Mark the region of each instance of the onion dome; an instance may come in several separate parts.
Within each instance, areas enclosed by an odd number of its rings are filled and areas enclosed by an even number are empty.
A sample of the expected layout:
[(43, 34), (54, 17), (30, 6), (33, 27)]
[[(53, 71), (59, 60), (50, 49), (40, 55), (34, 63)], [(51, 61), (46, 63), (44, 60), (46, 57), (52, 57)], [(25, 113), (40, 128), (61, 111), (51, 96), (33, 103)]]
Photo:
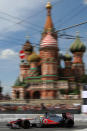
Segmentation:
[(64, 61), (71, 61), (72, 60), (72, 56), (68, 53), (67, 52), (64, 56)]
[(86, 48), (84, 44), (85, 43), (82, 43), (79, 37), (80, 36), (77, 36), (73, 44), (71, 45), (70, 50), (72, 53), (77, 52), (85, 52)]
[(37, 54), (33, 52), (31, 55), (29, 55), (27, 60), (30, 62), (36, 62), (40, 61), (40, 58), (38, 54), (37, 56)]
[(33, 48), (30, 42), (27, 40), (23, 47), (23, 50), (26, 52), (32, 52), (33, 50)]
[(57, 49), (57, 40), (52, 36), (50, 32), (47, 33), (47, 34), (41, 42), (40, 47), (40, 48), (47, 47), (56, 47)]

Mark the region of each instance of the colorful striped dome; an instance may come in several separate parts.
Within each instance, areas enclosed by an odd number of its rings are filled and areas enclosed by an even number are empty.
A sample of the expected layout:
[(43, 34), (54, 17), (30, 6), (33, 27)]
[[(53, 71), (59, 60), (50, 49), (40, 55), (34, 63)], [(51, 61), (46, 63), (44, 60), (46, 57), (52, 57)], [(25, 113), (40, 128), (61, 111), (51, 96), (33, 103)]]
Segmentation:
[(54, 37), (50, 34), (52, 33), (48, 32), (44, 39), (41, 41), (40, 48), (47, 47), (57, 47), (57, 42), (55, 38), (54, 40)]
[(72, 53), (77, 52), (85, 52), (86, 48), (84, 44), (85, 43), (82, 43), (79, 37), (80, 36), (77, 36), (73, 44), (71, 45), (70, 50)]

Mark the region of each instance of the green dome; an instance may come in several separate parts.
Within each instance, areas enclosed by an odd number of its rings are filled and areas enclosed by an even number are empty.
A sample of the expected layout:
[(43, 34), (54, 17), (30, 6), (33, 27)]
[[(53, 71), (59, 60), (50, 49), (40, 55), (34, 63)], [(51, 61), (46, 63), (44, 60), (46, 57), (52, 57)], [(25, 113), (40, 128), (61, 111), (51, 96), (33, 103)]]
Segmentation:
[(35, 54), (37, 53), (32, 53), (28, 58), (27, 60), (30, 62), (38, 62), (40, 59), (39, 55)]
[(64, 56), (64, 60), (67, 61), (71, 61), (72, 60), (72, 56), (68, 53), (67, 52)]
[(70, 50), (72, 53), (75, 52), (85, 52), (86, 48), (85, 46), (81, 41), (78, 35), (76, 38), (76, 39), (72, 45), (71, 44)]

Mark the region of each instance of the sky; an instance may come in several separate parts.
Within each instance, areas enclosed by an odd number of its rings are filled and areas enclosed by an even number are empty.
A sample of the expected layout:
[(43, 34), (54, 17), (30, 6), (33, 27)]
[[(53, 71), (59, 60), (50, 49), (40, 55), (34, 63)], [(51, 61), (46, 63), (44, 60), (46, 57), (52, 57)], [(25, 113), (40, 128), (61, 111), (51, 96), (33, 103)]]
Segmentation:
[[(11, 92), (12, 88), (11, 88), (19, 74), (19, 64), (20, 66), (19, 52), (21, 49), (26, 40), (26, 36), (29, 36), (29, 40), (35, 48), (33, 50), (38, 51), (41, 34), (43, 30), (45, 22), (46, 16), (46, 11), (45, 6), (48, 1), (48, 0), (0, 0), (0, 81), (1, 79), (3, 89), (3, 93), (6, 94), (6, 93), (11, 94)], [(54, 25), (56, 29), (57, 30), (76, 24), (78, 24), (82, 22), (87, 21), (87, 0), (49, 0), (51, 3), (53, 7), (52, 10), (52, 17)], [(63, 31), (59, 32), (59, 36), (61, 34), (66, 34), (76, 36), (76, 32), (78, 31), (80, 36), (84, 38), (81, 38), (82, 42), (87, 46), (87, 24), (78, 27)], [(69, 50), (70, 45), (74, 42), (74, 39), (69, 39), (59, 38), (58, 40), (58, 44), (60, 51), (64, 54), (68, 50)], [(87, 50), (84, 56), (84, 61), (86, 69), (87, 69), (87, 59), (86, 61), (87, 54)]]

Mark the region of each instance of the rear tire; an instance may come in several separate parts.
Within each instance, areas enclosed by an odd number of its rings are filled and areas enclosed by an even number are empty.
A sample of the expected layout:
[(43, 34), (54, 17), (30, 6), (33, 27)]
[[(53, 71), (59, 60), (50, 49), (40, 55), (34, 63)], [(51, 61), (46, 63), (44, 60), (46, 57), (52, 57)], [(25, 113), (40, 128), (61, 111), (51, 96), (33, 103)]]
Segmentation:
[(65, 122), (65, 127), (73, 127), (74, 125), (74, 121), (71, 119), (66, 119)]
[(25, 129), (31, 128), (30, 127), (30, 121), (29, 120), (24, 120), (23, 127)]

